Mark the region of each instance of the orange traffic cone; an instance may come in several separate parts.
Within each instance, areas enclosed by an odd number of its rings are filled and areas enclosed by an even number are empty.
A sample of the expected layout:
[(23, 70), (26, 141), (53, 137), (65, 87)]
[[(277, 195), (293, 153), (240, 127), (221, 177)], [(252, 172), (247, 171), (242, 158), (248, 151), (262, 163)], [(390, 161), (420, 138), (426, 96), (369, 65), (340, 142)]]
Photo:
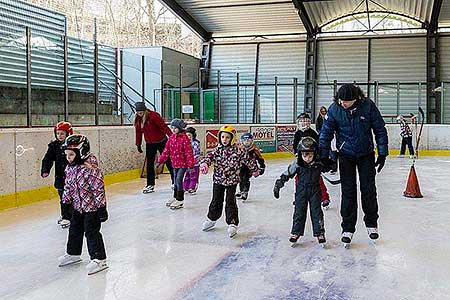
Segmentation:
[(421, 193), (418, 180), (414, 166), (411, 166), (407, 183), (406, 190), (404, 191), (404, 195), (405, 197), (414, 198), (422, 198), (423, 196)]

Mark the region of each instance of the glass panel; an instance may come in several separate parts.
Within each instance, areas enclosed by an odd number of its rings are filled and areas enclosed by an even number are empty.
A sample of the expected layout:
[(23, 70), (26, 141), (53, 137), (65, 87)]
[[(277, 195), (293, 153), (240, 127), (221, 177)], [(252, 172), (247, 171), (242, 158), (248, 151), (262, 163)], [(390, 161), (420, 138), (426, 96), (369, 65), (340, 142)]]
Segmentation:
[(26, 96), (26, 44), (25, 30), (11, 31), (0, 25), (0, 126), (27, 126), (26, 105), (27, 101)]

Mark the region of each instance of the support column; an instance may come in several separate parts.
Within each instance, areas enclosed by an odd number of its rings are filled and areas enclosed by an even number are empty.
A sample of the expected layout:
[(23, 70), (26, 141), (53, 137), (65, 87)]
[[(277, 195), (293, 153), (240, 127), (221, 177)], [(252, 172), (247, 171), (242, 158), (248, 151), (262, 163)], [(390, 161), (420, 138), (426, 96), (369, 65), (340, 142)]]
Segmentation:
[(26, 79), (27, 85), (26, 83), (27, 90), (26, 97), (27, 103), (26, 107), (27, 109), (26, 114), (27, 112), (27, 127), (31, 127), (32, 125), (32, 112), (31, 114), (32, 106), (32, 102), (31, 69), (31, 29), (30, 27), (26, 27)]
[(313, 121), (315, 114), (315, 98), (317, 62), (317, 39), (313, 37), (308, 37), (306, 44), (306, 53), (305, 76), (304, 101), (304, 112), (308, 112), (312, 117)]
[(440, 85), (439, 70), (439, 59), (438, 46), (439, 37), (436, 30), (427, 29), (427, 34), (427, 100), (427, 123), (433, 123), (437, 124), (441, 123), (441, 108), (440, 93), (434, 90)]

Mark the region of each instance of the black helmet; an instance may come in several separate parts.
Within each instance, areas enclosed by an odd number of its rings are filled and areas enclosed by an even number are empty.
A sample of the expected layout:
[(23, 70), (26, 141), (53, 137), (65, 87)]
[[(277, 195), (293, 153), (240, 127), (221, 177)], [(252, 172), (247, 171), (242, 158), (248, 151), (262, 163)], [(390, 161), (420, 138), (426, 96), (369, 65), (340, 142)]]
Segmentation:
[(62, 146), (63, 150), (70, 150), (74, 151), (77, 155), (76, 159), (83, 160), (84, 160), (89, 156), (90, 152), (90, 144), (88, 138), (84, 135), (76, 134), (78, 135), (73, 135), (69, 136), (66, 138), (64, 143)]
[(187, 127), (186, 130), (186, 132), (192, 134), (194, 140), (195, 138), (196, 140), (197, 135), (196, 133), (196, 129), (193, 127)]
[(314, 152), (316, 153), (318, 149), (317, 142), (311, 137), (308, 136), (301, 139), (298, 146), (298, 150), (299, 154), (302, 152)]

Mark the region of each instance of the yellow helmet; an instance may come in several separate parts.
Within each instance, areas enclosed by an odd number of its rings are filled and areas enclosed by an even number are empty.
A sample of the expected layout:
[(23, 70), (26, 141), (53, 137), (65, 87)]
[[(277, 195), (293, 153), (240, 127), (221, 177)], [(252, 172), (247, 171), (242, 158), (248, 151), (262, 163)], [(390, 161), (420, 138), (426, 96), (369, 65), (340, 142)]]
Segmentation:
[(219, 137), (218, 135), (219, 142), (220, 144), (220, 136), (222, 132), (224, 132), (228, 133), (232, 135), (231, 143), (230, 144), (231, 146), (235, 144), (236, 140), (236, 131), (233, 126), (229, 125), (225, 125), (221, 127), (219, 131)]

